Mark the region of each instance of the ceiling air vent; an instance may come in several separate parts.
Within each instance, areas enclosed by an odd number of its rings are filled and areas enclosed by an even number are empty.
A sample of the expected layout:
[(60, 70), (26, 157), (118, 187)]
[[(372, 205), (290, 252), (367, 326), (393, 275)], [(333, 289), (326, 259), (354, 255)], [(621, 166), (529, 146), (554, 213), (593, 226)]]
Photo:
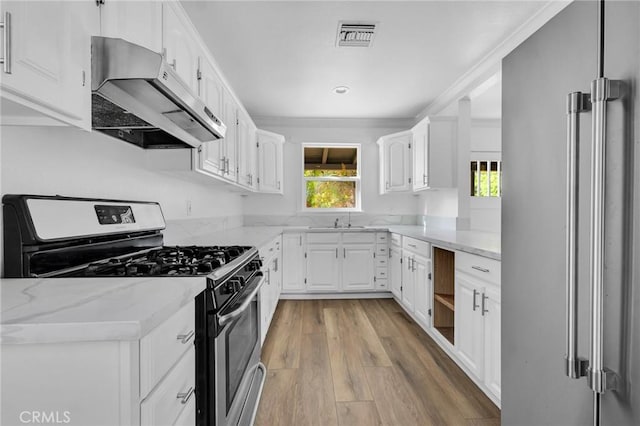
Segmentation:
[(340, 21), (338, 27), (337, 42), (337, 46), (362, 47), (370, 47), (374, 37), (376, 28), (376, 23), (372, 23), (350, 22)]

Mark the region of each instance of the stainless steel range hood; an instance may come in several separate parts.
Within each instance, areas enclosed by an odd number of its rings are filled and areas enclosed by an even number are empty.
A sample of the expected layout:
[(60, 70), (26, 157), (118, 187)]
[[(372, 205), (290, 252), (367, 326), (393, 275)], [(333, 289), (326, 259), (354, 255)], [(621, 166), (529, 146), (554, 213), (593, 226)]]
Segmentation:
[(92, 41), (92, 125), (94, 129), (144, 148), (197, 148), (201, 143), (225, 137), (226, 127), (181, 79), (160, 54), (121, 39), (93, 36)]

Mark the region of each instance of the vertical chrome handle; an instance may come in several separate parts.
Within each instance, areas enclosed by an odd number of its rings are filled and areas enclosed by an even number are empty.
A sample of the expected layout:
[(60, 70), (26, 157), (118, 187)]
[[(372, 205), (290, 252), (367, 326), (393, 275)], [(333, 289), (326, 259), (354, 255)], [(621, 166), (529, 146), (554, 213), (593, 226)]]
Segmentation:
[(299, 235), (299, 245), (302, 246), (302, 235)]
[(416, 269), (416, 265), (415, 256), (412, 260), (412, 271), (415, 271)]
[(479, 307), (476, 302), (476, 298), (479, 293), (476, 289), (473, 289), (473, 303), (472, 310), (474, 311)]
[(428, 184), (428, 178), (426, 174), (423, 174), (423, 184), (426, 185)]
[(347, 259), (346, 258), (346, 248), (343, 248), (343, 258)]
[(3, 65), (3, 71), (7, 74), (11, 74), (11, 12), (5, 12), (5, 17), (4, 22), (0, 22), (0, 27), (2, 28), (3, 36), (3, 56), (0, 61)]
[(585, 376), (588, 363), (585, 359), (578, 357), (577, 290), (578, 286), (577, 277), (578, 223), (579, 177), (578, 169), (579, 159), (579, 114), (591, 110), (591, 105), (587, 95), (580, 92), (573, 92), (567, 96), (567, 164), (566, 187), (567, 194), (566, 213), (566, 269), (565, 274), (566, 284), (566, 339), (565, 372), (568, 377), (576, 379)]
[(336, 248), (335, 250), (336, 256), (336, 260), (338, 257), (338, 248)]
[(606, 102), (618, 98), (620, 94), (621, 83), (602, 77), (592, 81), (591, 92), (591, 101), (593, 106), (592, 127), (591, 183), (590, 260), (591, 318), (591, 342), (589, 367), (587, 371), (587, 379), (592, 390), (599, 394), (616, 387), (617, 377), (615, 373), (604, 368), (603, 361), (603, 349), (604, 345), (603, 330), (604, 261), (604, 243), (605, 177), (606, 139), (606, 119), (607, 109)]
[(177, 340), (180, 340), (182, 344), (184, 344), (188, 343), (191, 338), (195, 335), (195, 332), (192, 330), (185, 334), (181, 334), (177, 335)]
[(230, 174), (229, 158), (227, 158), (226, 161), (226, 173), (229, 174)]
[(481, 308), (481, 312), (482, 316), (489, 312), (486, 308), (486, 301), (488, 298), (489, 297), (485, 295), (485, 293), (482, 294), (482, 299), (481, 304), (482, 304)]

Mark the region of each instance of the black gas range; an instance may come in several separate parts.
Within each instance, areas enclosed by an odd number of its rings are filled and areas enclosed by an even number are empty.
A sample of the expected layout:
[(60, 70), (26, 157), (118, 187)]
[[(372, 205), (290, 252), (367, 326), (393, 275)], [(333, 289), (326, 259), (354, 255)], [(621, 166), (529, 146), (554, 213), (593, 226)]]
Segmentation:
[(249, 424), (254, 416), (266, 371), (260, 362), (259, 313), (258, 292), (264, 280), (257, 248), (247, 246), (163, 246), (164, 219), (159, 203), (149, 202), (29, 195), (4, 195), (3, 200), (3, 220), (5, 277), (69, 278), (90, 277), (117, 279), (124, 277), (151, 277), (159, 279), (179, 279), (183, 277), (202, 276), (206, 283), (206, 289), (196, 297), (195, 339), (196, 353), (196, 417), (198, 426)]

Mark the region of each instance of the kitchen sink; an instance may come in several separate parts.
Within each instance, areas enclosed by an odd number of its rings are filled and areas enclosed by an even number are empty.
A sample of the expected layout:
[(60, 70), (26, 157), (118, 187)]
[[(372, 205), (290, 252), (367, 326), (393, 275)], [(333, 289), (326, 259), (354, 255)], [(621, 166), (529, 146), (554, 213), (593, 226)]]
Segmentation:
[(364, 226), (360, 226), (352, 225), (351, 227), (345, 226), (333, 227), (335, 226), (309, 226), (309, 229), (313, 229), (332, 230), (340, 230), (359, 229), (363, 229), (366, 227)]

